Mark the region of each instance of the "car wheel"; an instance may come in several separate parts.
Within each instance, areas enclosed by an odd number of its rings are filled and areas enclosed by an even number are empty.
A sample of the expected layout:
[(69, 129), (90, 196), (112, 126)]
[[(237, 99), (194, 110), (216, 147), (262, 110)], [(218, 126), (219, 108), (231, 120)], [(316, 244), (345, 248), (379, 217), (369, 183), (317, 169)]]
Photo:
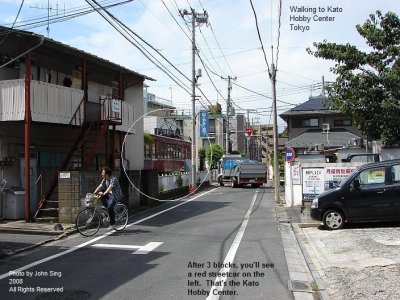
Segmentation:
[(326, 229), (331, 230), (335, 230), (343, 228), (345, 220), (344, 214), (341, 211), (334, 209), (330, 210), (329, 210), (324, 214), (323, 219), (323, 223)]
[(235, 178), (233, 176), (231, 179), (231, 186), (232, 188), (236, 188), (237, 186), (237, 182)]

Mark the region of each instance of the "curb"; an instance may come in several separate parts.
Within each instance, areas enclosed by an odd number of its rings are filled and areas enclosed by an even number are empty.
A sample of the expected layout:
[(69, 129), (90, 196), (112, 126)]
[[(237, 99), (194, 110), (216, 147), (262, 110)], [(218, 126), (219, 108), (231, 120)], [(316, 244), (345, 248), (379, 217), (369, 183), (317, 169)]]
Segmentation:
[(0, 232), (9, 233), (19, 234), (23, 233), (27, 234), (48, 235), (57, 235), (57, 236), (41, 241), (26, 247), (9, 251), (4, 253), (0, 253), (0, 258), (3, 258), (18, 254), (23, 252), (28, 251), (45, 244), (60, 240), (68, 236), (77, 232), (76, 228), (74, 227), (68, 227), (62, 232), (51, 232), (35, 230), (12, 229), (1, 229)]
[(325, 284), (320, 275), (307, 248), (306, 244), (309, 244), (307, 239), (302, 232), (302, 228), (313, 227), (319, 227), (321, 224), (303, 224), (306, 226), (301, 226), (301, 223), (297, 224), (290, 223), (290, 224), (298, 245), (299, 245), (301, 253), (305, 260), (309, 271), (314, 282), (318, 289), (317, 291), (316, 291), (322, 300), (330, 300), (330, 297), (326, 289)]

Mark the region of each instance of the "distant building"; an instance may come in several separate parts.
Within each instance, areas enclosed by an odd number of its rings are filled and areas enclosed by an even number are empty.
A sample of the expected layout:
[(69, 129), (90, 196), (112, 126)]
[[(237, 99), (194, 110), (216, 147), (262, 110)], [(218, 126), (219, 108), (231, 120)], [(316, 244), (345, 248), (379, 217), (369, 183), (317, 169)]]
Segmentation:
[(350, 116), (332, 108), (332, 101), (324, 95), (314, 97), (310, 97), (309, 100), (281, 114), (280, 117), (287, 122), (288, 139), (286, 146), (295, 149), (296, 153), (306, 153), (314, 150), (321, 151), (347, 147), (355, 145), (358, 141), (362, 140), (362, 134)]

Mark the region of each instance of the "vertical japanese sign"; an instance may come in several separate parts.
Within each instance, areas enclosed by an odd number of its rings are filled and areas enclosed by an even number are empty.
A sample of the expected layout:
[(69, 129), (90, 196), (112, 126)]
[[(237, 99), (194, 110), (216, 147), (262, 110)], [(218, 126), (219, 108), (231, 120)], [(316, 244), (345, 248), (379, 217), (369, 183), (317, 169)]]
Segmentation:
[(201, 111), (199, 115), (200, 121), (200, 137), (208, 137), (209, 135), (209, 116), (207, 111)]
[(324, 174), (324, 168), (303, 168), (302, 170), (303, 192), (303, 200), (306, 201), (311, 201), (319, 194), (325, 191), (324, 187), (325, 189)]

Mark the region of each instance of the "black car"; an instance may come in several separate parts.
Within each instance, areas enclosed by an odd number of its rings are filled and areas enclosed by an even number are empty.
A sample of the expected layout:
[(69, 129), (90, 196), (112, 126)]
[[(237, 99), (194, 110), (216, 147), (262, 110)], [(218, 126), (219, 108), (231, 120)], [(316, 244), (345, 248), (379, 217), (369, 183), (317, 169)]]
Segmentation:
[(364, 164), (340, 183), (338, 187), (320, 194), (313, 201), (311, 207), (311, 216), (314, 220), (321, 221), (328, 230), (340, 229), (344, 226), (345, 222), (380, 221), (400, 220), (400, 159)]

